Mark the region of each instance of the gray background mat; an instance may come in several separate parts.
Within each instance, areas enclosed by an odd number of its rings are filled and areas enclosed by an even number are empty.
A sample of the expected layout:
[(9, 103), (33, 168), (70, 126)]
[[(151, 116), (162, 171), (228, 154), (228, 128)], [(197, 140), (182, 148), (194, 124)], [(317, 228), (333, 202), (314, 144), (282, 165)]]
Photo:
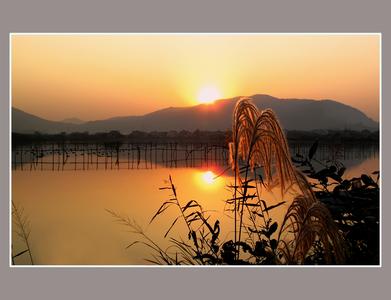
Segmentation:
[[(103, 1), (97, 0), (61, 1), (51, 0), (9, 1), (1, 0), (0, 5), (0, 114), (1, 151), (0, 160), (0, 299), (162, 299), (244, 299), (248, 297), (281, 299), (287, 297), (294, 299), (386, 299), (387, 289), (391, 277), (389, 264), (390, 240), (388, 230), (390, 222), (390, 191), (386, 166), (391, 164), (389, 156), (391, 143), (386, 131), (391, 130), (390, 120), (386, 116), (390, 109), (389, 92), (391, 63), (388, 53), (391, 53), (390, 1), (333, 0), (323, 1), (242, 1), (193, 1), (180, 0), (152, 1)], [(382, 122), (383, 139), (382, 176), (383, 180), (382, 195), (382, 230), (382, 268), (251, 268), (112, 268), (9, 268), (9, 82), (9, 32), (381, 32), (383, 52), (382, 63), (382, 85), (383, 89)]]

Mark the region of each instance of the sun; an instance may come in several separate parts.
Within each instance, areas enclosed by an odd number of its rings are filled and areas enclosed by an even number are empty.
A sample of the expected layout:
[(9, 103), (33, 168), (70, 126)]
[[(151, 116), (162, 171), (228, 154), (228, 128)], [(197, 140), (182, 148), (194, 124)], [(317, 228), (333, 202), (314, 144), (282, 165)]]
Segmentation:
[(221, 94), (219, 90), (214, 86), (206, 86), (202, 88), (201, 88), (198, 95), (198, 98), (197, 98), (200, 103), (207, 103), (205, 104), (213, 103), (216, 99), (220, 99), (221, 98)]

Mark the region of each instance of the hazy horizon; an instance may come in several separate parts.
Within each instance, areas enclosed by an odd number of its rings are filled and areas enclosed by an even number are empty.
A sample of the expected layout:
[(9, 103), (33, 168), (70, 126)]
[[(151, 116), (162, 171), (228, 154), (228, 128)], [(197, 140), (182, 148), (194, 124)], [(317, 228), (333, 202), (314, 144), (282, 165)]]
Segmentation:
[(380, 37), (375, 35), (186, 35), (121, 35), (115, 36), (101, 35), (47, 35), (18, 35), (12, 36), (12, 106), (46, 119), (59, 121), (68, 118), (77, 118), (87, 121), (127, 115), (142, 115), (169, 107), (192, 106), (213, 98), (229, 98), (241, 95), (267, 94), (278, 98), (319, 99), (332, 99), (359, 109), (375, 121), (379, 121), (379, 103)]

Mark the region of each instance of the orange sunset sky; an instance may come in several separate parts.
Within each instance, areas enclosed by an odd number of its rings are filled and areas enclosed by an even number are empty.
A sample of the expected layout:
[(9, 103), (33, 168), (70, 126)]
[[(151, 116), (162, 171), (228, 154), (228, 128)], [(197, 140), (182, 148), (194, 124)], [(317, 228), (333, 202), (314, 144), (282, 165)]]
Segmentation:
[(358, 108), (375, 120), (379, 120), (380, 35), (233, 35), (158, 34), (139, 35), (15, 35), (11, 36), (12, 106), (47, 119), (56, 120), (72, 117), (89, 120), (128, 115), (139, 115), (170, 106), (188, 106), (198, 104), (210, 96), (222, 98), (258, 94), (267, 94), (281, 98), (333, 99)]

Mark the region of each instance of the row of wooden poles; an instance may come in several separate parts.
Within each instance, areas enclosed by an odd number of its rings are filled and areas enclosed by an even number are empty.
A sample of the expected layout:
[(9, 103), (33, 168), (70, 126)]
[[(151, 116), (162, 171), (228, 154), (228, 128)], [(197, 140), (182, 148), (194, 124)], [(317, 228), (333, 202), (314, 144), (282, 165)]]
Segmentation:
[[(219, 165), (226, 165), (228, 160), (228, 151), (226, 146), (202, 143), (196, 144), (185, 144), (171, 143), (159, 144), (155, 143), (131, 144), (90, 144), (86, 143), (70, 144), (35, 144), (15, 147), (12, 152), (12, 168), (23, 170), (60, 170), (71, 169), (76, 170), (125, 168), (129, 169), (140, 168), (148, 169), (161, 167), (202, 167), (210, 164)], [(379, 150), (377, 145), (368, 144), (354, 145), (334, 145), (320, 144), (315, 155), (321, 160), (330, 159), (347, 160), (374, 158)], [(308, 153), (311, 144), (294, 143), (290, 145), (292, 157), (297, 153), (304, 155)]]
[(220, 145), (206, 144), (180, 144), (176, 143), (156, 144), (152, 143), (134, 144), (111, 144), (107, 145), (101, 144), (50, 144), (21, 146), (12, 150), (12, 168), (15, 170), (64, 170), (68, 169), (75, 170), (104, 169), (119, 169), (123, 168), (130, 169), (147, 169), (156, 168), (160, 166), (169, 167), (197, 167), (211, 164), (224, 165), (227, 163), (228, 155), (226, 147)]

